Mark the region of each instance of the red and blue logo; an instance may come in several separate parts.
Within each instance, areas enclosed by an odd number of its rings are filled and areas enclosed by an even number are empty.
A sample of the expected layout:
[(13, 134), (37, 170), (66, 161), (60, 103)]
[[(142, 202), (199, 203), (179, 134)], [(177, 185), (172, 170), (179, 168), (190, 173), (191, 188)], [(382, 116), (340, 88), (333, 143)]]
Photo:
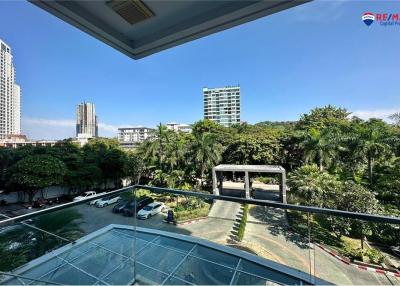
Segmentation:
[(367, 12), (362, 15), (362, 21), (368, 26), (369, 26), (375, 21), (378, 25), (383, 26), (400, 26), (400, 13), (375, 13)]
[(367, 12), (363, 14), (362, 17), (363, 22), (368, 26), (370, 26), (375, 20), (375, 15), (373, 13)]

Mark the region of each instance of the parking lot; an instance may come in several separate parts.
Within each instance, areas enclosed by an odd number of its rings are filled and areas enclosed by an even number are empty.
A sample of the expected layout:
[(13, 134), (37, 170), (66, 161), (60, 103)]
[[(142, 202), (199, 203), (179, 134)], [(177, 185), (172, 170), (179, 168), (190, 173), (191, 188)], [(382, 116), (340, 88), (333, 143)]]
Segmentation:
[(83, 231), (87, 234), (97, 230), (110, 224), (114, 224), (135, 225), (140, 227), (144, 227), (168, 231), (171, 231), (181, 233), (176, 226), (163, 222), (166, 214), (160, 213), (146, 220), (135, 219), (134, 217), (123, 216), (122, 213), (113, 213), (112, 209), (114, 205), (110, 205), (106, 207), (100, 208), (94, 206), (90, 206), (86, 204), (82, 204), (74, 207), (82, 216), (82, 221), (80, 225)]
[(177, 233), (198, 237), (213, 241), (218, 243), (225, 244), (234, 223), (234, 219), (230, 219), (235, 216), (239, 208), (239, 204), (228, 202), (220, 202), (212, 206), (209, 217), (205, 220), (190, 224), (178, 225), (169, 224), (165, 222), (166, 212), (155, 215), (146, 220), (142, 220), (124, 216), (120, 213), (112, 213), (113, 205), (101, 208), (84, 204), (73, 207), (82, 215), (82, 219), (80, 226), (86, 235), (110, 224), (122, 224), (155, 229)]

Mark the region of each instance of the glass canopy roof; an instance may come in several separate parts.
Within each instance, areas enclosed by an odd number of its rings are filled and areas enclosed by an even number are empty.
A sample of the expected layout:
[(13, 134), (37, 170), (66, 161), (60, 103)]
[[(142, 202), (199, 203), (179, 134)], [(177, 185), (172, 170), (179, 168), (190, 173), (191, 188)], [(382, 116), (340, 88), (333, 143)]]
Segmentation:
[[(260, 258), (238, 250), (186, 236), (140, 228), (136, 230), (129, 226), (119, 225), (110, 225), (80, 239), (73, 244), (69, 244), (28, 263), (12, 272), (14, 276), (2, 281), (1, 284), (45, 284), (96, 285), (103, 284), (118, 285), (141, 284), (186, 285), (190, 284), (207, 285), (284, 284), (305, 284), (304, 280), (288, 274), (285, 268), (281, 271), (263, 264), (256, 260)], [(134, 278), (134, 272), (136, 268), (136, 282)]]

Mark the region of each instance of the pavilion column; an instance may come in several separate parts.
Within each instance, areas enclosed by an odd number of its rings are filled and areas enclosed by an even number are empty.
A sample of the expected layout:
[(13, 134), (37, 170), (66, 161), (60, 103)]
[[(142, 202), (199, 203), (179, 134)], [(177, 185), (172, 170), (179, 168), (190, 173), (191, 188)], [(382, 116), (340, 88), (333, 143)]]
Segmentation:
[(250, 199), (250, 191), (249, 176), (249, 172), (247, 171), (245, 171), (245, 197), (246, 199)]
[(220, 194), (219, 191), (217, 183), (217, 175), (215, 170), (213, 167), (212, 171), (213, 187), (213, 193), (214, 195), (218, 195)]
[(220, 195), (222, 193), (223, 185), (223, 174), (224, 173), (220, 172), (218, 177), (219, 183), (219, 191)]
[(283, 203), (287, 203), (286, 194), (286, 173), (284, 170), (281, 174), (280, 179), (280, 196), (281, 200)]

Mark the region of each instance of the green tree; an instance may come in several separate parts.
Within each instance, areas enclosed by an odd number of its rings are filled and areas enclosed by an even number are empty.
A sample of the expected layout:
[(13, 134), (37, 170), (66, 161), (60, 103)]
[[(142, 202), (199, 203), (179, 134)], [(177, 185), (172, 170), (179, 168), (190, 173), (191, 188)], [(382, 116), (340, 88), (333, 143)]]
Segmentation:
[(14, 153), (12, 149), (10, 148), (0, 148), (0, 188), (1, 190), (4, 186), (5, 188), (6, 179), (6, 175), (8, 170), (13, 163), (14, 163), (15, 159)]
[(334, 106), (329, 105), (324, 107), (312, 109), (309, 114), (303, 114), (298, 122), (297, 121), (296, 129), (301, 130), (308, 130), (312, 128), (317, 129), (321, 129), (327, 127), (333, 127), (338, 125), (343, 124), (343, 122), (347, 121), (347, 118), (350, 114), (346, 109), (334, 107)]
[(304, 161), (304, 151), (301, 145), (304, 138), (303, 133), (301, 132), (291, 130), (287, 130), (283, 135), (279, 137), (279, 141), (282, 149), (281, 163), (287, 171), (291, 171), (296, 168), (300, 167)]
[(223, 148), (221, 144), (217, 142), (215, 135), (205, 132), (196, 136), (192, 147), (194, 159), (193, 161), (199, 166), (200, 186), (203, 187), (205, 177), (205, 173), (219, 162), (221, 159)]
[(306, 163), (312, 163), (317, 162), (321, 172), (324, 168), (324, 166), (329, 166), (332, 162), (336, 154), (335, 136), (332, 135), (332, 131), (327, 128), (322, 129), (321, 131), (314, 128), (311, 128), (305, 135), (301, 146), (304, 150), (304, 158)]
[(169, 132), (166, 137), (165, 148), (165, 163), (164, 170), (174, 171), (176, 169), (183, 168), (185, 163), (185, 155), (187, 152), (187, 141), (183, 133)]
[[(211, 120), (207, 119), (203, 120), (201, 120), (194, 123), (192, 127), (192, 132), (194, 136), (195, 137), (199, 137), (204, 133), (208, 133), (212, 134), (215, 138), (216, 142), (217, 142), (224, 145), (232, 141), (235, 134), (237, 133), (238, 129), (234, 127), (225, 127)], [(246, 128), (245, 126), (244, 129)]]
[(108, 183), (106, 182), (113, 181), (114, 186), (118, 187), (124, 174), (124, 168), (126, 156), (125, 152), (121, 150), (117, 141), (113, 139), (100, 138), (92, 140), (82, 148), (83, 154), (83, 158), (84, 162), (88, 164), (87, 168), (94, 168), (96, 167), (101, 169), (101, 175), (100, 177), (103, 183)]
[[(346, 181), (342, 186), (334, 201), (335, 206), (337, 209), (351, 212), (368, 213), (372, 214), (378, 212), (378, 203), (373, 194), (368, 190), (362, 186), (352, 181)], [(347, 234), (347, 235), (352, 234), (352, 235), (360, 238), (362, 248), (363, 246), (366, 234), (370, 232), (370, 224), (354, 219), (343, 218), (332, 216), (328, 216), (327, 218), (330, 222), (330, 226), (337, 237), (340, 239), (342, 235)]]
[(341, 189), (341, 183), (337, 177), (326, 172), (321, 172), (316, 164), (311, 165), (305, 165), (292, 172), (288, 177), (288, 186), (290, 187), (291, 193), (296, 196), (296, 200), (305, 205), (309, 205), (321, 207), (334, 208), (336, 203), (335, 199)]
[(124, 168), (124, 172), (125, 174), (130, 180), (132, 184), (139, 184), (140, 180), (142, 176), (145, 171), (145, 165), (141, 157), (136, 154), (132, 152), (129, 152), (127, 156)]
[(33, 198), (37, 191), (46, 187), (62, 184), (66, 170), (65, 164), (60, 160), (49, 155), (30, 155), (20, 160), (9, 169), (7, 187), (13, 190), (21, 190), (28, 193), (30, 202), (32, 202)]
[(394, 157), (389, 160), (383, 161), (376, 165), (376, 169), (375, 182), (373, 190), (378, 193), (378, 197), (383, 203), (388, 204), (393, 204), (400, 208), (400, 157)]
[(400, 126), (400, 112), (396, 112), (398, 113), (395, 113), (389, 116), (390, 119), (394, 122), (395, 126)]
[(273, 164), (280, 163), (282, 150), (279, 140), (279, 137), (273, 134), (260, 132), (261, 133), (240, 134), (228, 145), (223, 154), (224, 162), (232, 164)]
[(139, 148), (138, 153), (144, 158), (145, 162), (154, 169), (164, 169), (164, 166), (166, 158), (166, 147), (167, 145), (169, 132), (166, 127), (160, 123), (157, 127), (156, 131), (151, 139), (146, 140), (143, 144), (141, 144)]
[(371, 119), (366, 122), (361, 124), (356, 132), (350, 135), (350, 141), (353, 141), (355, 146), (354, 149), (354, 155), (365, 159), (367, 163), (368, 175), (369, 183), (371, 187), (373, 184), (373, 173), (374, 165), (375, 161), (384, 157), (391, 153), (391, 148), (389, 144), (392, 143), (392, 145), (396, 141), (386, 123), (381, 120), (375, 119)]

